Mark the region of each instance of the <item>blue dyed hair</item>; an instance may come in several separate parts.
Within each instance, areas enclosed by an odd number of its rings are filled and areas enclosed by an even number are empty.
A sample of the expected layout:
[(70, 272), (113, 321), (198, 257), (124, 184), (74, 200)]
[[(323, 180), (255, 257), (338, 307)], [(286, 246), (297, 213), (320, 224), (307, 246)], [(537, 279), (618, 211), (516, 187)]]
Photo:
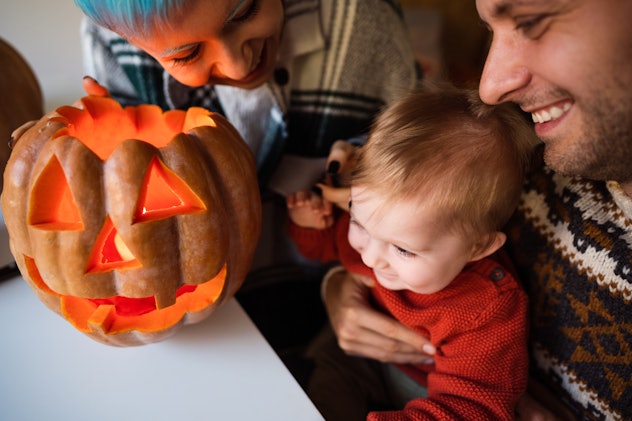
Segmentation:
[(169, 23), (170, 19), (180, 17), (185, 4), (188, 0), (74, 0), (76, 6), (80, 8), (86, 16), (98, 24), (119, 33), (131, 35), (150, 33), (159, 25)]

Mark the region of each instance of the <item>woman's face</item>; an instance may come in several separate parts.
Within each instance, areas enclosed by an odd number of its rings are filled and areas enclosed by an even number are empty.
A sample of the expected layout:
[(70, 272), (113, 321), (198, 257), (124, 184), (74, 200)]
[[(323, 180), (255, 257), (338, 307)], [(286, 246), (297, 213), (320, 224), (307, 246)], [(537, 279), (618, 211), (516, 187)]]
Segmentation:
[(268, 80), (274, 72), (284, 21), (284, 12), (281, 0), (192, 0), (181, 17), (145, 36), (128, 37), (129, 42), (144, 50), (153, 57), (177, 80), (186, 85), (195, 87), (207, 84), (222, 84), (248, 89), (256, 88)]

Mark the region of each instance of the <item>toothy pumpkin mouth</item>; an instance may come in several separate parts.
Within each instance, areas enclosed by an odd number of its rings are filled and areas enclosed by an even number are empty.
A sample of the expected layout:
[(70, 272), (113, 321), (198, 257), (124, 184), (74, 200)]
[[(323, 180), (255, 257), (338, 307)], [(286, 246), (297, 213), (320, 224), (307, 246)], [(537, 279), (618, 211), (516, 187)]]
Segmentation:
[(25, 255), (25, 261), (29, 275), (31, 279), (40, 292), (58, 298), (63, 316), (79, 330), (85, 332), (99, 331), (109, 334), (115, 334), (134, 330), (146, 332), (154, 332), (166, 329), (176, 324), (188, 313), (194, 313), (206, 309), (218, 299), (224, 287), (226, 279), (226, 269), (225, 265), (214, 278), (202, 284), (196, 285), (184, 285), (177, 290), (175, 303), (169, 307), (157, 309), (154, 297), (133, 298), (120, 296), (104, 298), (84, 298), (59, 294), (48, 287), (41, 276), (33, 259)]
[(241, 287), (251, 263), (261, 228), (261, 204), (255, 164), (251, 151), (233, 126), (222, 116), (201, 108), (165, 111), (154, 105), (143, 104), (133, 107), (123, 107), (111, 98), (88, 96), (81, 99), (82, 107), (61, 107), (43, 117), (21, 135), (6, 166), (1, 204), (11, 241), (10, 245), (24, 279), (45, 305), (89, 337), (109, 345), (132, 346), (156, 342), (168, 338), (181, 326), (197, 323), (213, 313)]

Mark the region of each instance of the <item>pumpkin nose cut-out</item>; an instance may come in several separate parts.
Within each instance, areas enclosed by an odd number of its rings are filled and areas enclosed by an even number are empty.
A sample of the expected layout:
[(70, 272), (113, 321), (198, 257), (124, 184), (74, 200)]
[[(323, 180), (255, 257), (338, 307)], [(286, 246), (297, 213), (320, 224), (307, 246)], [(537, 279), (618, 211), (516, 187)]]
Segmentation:
[(94, 247), (88, 260), (86, 273), (101, 273), (117, 269), (125, 269), (136, 268), (142, 266), (140, 262), (135, 258), (133, 254), (120, 236), (109, 217), (107, 217), (104, 225), (97, 237)]

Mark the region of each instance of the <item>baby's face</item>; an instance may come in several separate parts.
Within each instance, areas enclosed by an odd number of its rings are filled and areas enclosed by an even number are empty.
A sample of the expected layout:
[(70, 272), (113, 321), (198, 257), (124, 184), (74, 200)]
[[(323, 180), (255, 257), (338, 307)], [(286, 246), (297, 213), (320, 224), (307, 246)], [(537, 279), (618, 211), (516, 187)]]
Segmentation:
[(384, 287), (393, 290), (410, 290), (417, 293), (427, 294), (436, 292), (446, 287), (459, 273), (474, 254), (475, 240), (456, 233), (437, 224), (441, 210), (423, 200), (399, 201), (391, 205), (383, 205), (383, 199), (376, 193), (360, 187), (351, 187), (351, 221), (348, 236), (351, 246), (361, 254), (363, 262), (374, 270), (377, 281)]
[(146, 36), (128, 37), (129, 41), (145, 51), (153, 57), (178, 81), (189, 86), (201, 86), (207, 84), (221, 84), (250, 89), (260, 86), (270, 78), (275, 68), (284, 20), (282, 0), (196, 0), (186, 4), (188, 8), (180, 19), (175, 20)]

